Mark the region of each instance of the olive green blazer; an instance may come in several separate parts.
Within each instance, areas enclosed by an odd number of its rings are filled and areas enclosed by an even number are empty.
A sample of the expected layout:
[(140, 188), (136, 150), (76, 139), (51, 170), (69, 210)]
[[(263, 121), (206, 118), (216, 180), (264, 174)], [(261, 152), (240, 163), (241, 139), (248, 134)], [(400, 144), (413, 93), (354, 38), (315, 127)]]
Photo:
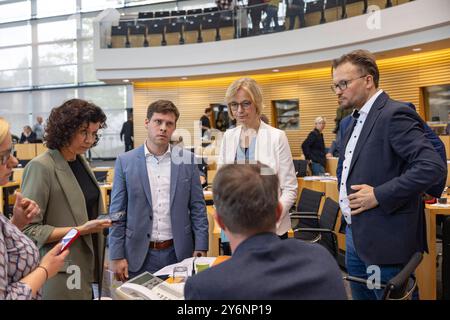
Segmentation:
[[(84, 196), (76, 178), (67, 162), (58, 150), (49, 150), (29, 162), (24, 170), (21, 189), (24, 196), (36, 201), (41, 210), (39, 215), (24, 229), (24, 233), (34, 240), (41, 252), (41, 257), (57, 243), (46, 243), (47, 239), (56, 227), (75, 227), (84, 224), (88, 219)], [(98, 271), (102, 272), (103, 268), (98, 269), (103, 253), (104, 236), (100, 232), (97, 237), (97, 243), (93, 243), (92, 235), (82, 236), (73, 242), (64, 266), (56, 276), (46, 282), (43, 289), (43, 299), (92, 299), (92, 291), (91, 284), (98, 281)], [(96, 180), (86, 160), (78, 155), (95, 185), (99, 188)], [(99, 214), (104, 213), (103, 202), (100, 195), (98, 206)], [(96, 255), (100, 259), (95, 259)]]

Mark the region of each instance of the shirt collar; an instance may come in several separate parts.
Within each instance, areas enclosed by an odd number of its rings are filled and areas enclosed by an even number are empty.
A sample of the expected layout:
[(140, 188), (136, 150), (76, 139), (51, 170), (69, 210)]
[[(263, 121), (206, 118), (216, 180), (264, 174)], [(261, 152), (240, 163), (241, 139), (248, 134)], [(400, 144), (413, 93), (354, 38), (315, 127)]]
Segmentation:
[(144, 146), (144, 150), (145, 158), (153, 157), (157, 158), (159, 157), (161, 159), (167, 157), (165, 156), (169, 157), (171, 156), (172, 146), (169, 144), (167, 151), (162, 155), (161, 156), (157, 156), (151, 153), (148, 148), (146, 144), (147, 141), (145, 141)]
[(379, 89), (363, 106), (359, 111), (360, 114), (363, 114), (368, 115), (368, 114), (370, 111), (373, 104), (378, 97), (383, 91), (382, 89)]

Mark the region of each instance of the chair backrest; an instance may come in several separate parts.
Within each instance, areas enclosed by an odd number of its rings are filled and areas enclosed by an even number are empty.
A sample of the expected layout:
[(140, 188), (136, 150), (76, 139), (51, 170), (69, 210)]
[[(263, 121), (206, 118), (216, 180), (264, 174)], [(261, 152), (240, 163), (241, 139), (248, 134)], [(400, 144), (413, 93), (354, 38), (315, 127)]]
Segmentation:
[(450, 300), (450, 216), (445, 219), (443, 224), (442, 241), (442, 296), (443, 300)]
[(293, 160), (294, 164), (294, 167), (296, 172), (296, 176), (299, 177), (303, 177), (307, 175), (307, 167), (308, 163), (307, 160), (299, 160), (295, 159)]
[(325, 200), (319, 221), (320, 228), (323, 228), (333, 230), (335, 229), (337, 219), (340, 208), (338, 203), (330, 198), (328, 196)]
[[(319, 220), (319, 227), (324, 229), (328, 229), (334, 231), (336, 226), (337, 217), (340, 209), (339, 204), (335, 201), (328, 197), (325, 200)], [(330, 251), (333, 256), (337, 257), (338, 251), (338, 247), (336, 242), (336, 238), (331, 234), (327, 233), (323, 233), (319, 242)]]
[(107, 178), (108, 173), (107, 169), (106, 171), (93, 171), (94, 173), (95, 179), (96, 177), (97, 182), (101, 183), (105, 183)]
[(383, 299), (388, 300), (405, 300), (410, 299), (413, 293), (416, 288), (417, 283), (415, 278), (413, 274), (416, 269), (422, 260), (423, 256), (422, 252), (416, 252), (411, 258), (405, 267), (393, 278), (389, 280), (384, 291)]
[(158, 11), (154, 13), (154, 15), (156, 18), (161, 17), (169, 17), (170, 15), (170, 11)]
[(321, 200), (325, 193), (321, 192), (312, 190), (307, 188), (303, 188), (298, 202), (297, 205), (297, 210), (295, 211), (304, 212), (318, 212), (320, 206)]
[(138, 15), (138, 19), (149, 19), (154, 17), (154, 13), (152, 12), (139, 12)]

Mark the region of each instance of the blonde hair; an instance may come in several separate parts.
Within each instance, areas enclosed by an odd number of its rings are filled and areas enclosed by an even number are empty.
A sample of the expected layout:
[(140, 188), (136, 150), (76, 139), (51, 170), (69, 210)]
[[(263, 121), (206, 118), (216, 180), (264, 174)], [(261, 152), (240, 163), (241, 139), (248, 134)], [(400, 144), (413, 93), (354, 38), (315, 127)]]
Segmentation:
[(326, 123), (326, 119), (324, 117), (320, 116), (318, 116), (315, 120), (315, 122), (313, 123), (317, 124), (322, 122)]
[(0, 143), (2, 143), (6, 137), (9, 132), (10, 128), (9, 124), (4, 118), (0, 117)]
[[(262, 111), (264, 107), (263, 103), (262, 90), (254, 79), (250, 78), (241, 78), (234, 81), (228, 88), (226, 92), (225, 99), (225, 103), (228, 105), (234, 99), (237, 94), (238, 90), (241, 89), (245, 91), (250, 97), (252, 101), (256, 108), (257, 115), (261, 115)], [(233, 114), (231, 110), (228, 110), (231, 119), (235, 119)]]

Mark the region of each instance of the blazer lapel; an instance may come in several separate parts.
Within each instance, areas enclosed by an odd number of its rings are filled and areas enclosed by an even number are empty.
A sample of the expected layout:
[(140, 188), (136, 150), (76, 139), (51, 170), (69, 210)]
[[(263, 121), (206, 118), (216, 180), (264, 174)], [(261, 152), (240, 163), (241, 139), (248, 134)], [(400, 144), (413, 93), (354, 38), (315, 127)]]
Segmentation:
[(356, 124), (357, 119), (356, 119), (352, 117), (351, 119), (351, 123), (349, 125), (345, 130), (346, 130), (344, 137), (344, 142), (342, 150), (342, 153), (345, 154), (345, 150), (347, 146), (349, 140), (351, 136), (352, 130), (353, 132), (354, 127)]
[[(378, 98), (375, 101), (366, 119), (360, 135), (357, 142), (352, 159), (349, 170), (349, 174), (350, 174), (354, 165), (357, 160), (362, 149), (365, 144), (367, 139), (370, 134), (377, 119), (380, 114), (381, 110), (384, 106), (389, 97), (386, 93), (382, 92)], [(347, 138), (351, 136), (351, 131), (349, 135)]]
[(72, 214), (77, 225), (81, 225), (88, 221), (87, 212), (85, 206), (84, 196), (80, 187), (70, 167), (66, 161), (58, 150), (50, 150), (51, 155), (55, 162), (56, 168), (55, 172), (58, 180), (60, 184), (68, 202), (70, 206)]
[(231, 146), (229, 149), (226, 145), (226, 150), (233, 151), (231, 152), (227, 152), (226, 157), (227, 158), (225, 162), (226, 163), (234, 163), (236, 156), (237, 149), (239, 145), (239, 141), (242, 128), (242, 126), (238, 126), (234, 131), (232, 136), (231, 137), (231, 141), (227, 142), (231, 144)]
[[(50, 153), (55, 162), (55, 174), (69, 204), (72, 214), (77, 225), (78, 226), (82, 225), (88, 221), (88, 217), (83, 193), (76, 178), (67, 162), (58, 150), (49, 150)], [(93, 253), (93, 245), (91, 237), (82, 237), (92, 251)]]
[(181, 164), (175, 164), (173, 160), (172, 159), (173, 153), (174, 155), (175, 150), (172, 150), (171, 155), (171, 171), (170, 176), (171, 174), (170, 181), (170, 208), (171, 208), (173, 203), (176, 189), (177, 185), (178, 176), (180, 167)]
[[(151, 209), (152, 207), (152, 201), (150, 185), (149, 181), (145, 155), (144, 150), (145, 146), (143, 145), (137, 156), (137, 173), (139, 173), (140, 178), (145, 194), (145, 195), (150, 206)], [(150, 210), (150, 211), (152, 215), (152, 210)]]

